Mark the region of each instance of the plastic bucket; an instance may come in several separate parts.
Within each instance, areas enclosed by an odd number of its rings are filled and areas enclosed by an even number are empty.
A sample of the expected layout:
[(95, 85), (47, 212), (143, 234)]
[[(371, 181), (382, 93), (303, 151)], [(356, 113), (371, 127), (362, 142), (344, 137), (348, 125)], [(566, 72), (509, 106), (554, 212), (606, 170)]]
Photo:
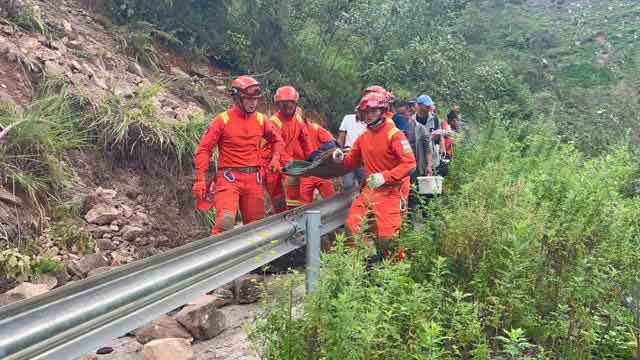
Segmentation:
[(426, 176), (422, 177), (417, 177), (418, 187), (418, 193), (423, 194), (441, 194), (442, 190), (442, 185), (443, 177), (437, 176)]

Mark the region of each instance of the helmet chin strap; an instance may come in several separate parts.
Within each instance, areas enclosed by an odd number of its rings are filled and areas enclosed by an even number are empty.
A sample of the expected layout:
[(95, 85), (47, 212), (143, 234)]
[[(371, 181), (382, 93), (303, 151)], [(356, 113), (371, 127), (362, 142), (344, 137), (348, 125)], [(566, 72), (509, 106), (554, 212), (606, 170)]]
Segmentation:
[(242, 100), (240, 96), (237, 96), (236, 99), (236, 103), (243, 112), (247, 114), (251, 114), (255, 112), (256, 111), (250, 112), (248, 112), (244, 106)]
[(384, 117), (382, 114), (378, 119), (373, 122), (369, 124), (367, 124), (367, 127), (371, 129), (374, 129), (378, 127), (384, 123)]

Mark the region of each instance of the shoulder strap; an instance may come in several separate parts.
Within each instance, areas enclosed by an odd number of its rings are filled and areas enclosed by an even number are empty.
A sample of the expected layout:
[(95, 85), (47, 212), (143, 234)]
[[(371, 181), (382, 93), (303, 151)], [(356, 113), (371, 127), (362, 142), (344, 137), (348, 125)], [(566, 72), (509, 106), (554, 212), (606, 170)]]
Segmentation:
[(296, 111), (296, 120), (301, 123), (303, 123), (304, 120), (303, 120), (302, 116), (298, 113)]

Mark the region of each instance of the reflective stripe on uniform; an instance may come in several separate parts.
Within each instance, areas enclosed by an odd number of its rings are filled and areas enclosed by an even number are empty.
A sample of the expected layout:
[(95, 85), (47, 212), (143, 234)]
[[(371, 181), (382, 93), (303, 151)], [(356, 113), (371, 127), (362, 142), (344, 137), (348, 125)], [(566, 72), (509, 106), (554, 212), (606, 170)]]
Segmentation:
[(257, 119), (259, 124), (262, 125), (263, 125), (264, 121), (264, 117), (262, 113), (257, 113)]
[(390, 129), (387, 135), (388, 140), (391, 140), (395, 134), (399, 131), (399, 129), (395, 127), (394, 127)]
[(302, 205), (302, 203), (298, 200), (286, 200), (286, 205), (290, 207), (297, 207)]
[(226, 111), (222, 113), (221, 112), (220, 116), (222, 119), (224, 124), (226, 125), (229, 121), (230, 119), (227, 111)]
[(277, 125), (278, 127), (282, 128), (282, 123), (280, 119), (275, 115), (273, 115), (271, 119), (273, 123)]

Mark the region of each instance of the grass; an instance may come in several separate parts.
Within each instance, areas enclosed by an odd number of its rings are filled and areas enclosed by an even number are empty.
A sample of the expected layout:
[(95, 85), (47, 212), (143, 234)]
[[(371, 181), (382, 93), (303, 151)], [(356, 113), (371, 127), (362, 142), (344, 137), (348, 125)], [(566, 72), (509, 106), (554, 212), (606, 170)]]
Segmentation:
[(94, 103), (93, 113), (88, 128), (95, 132), (97, 145), (105, 151), (118, 154), (126, 158), (139, 158), (146, 155), (149, 151), (166, 155), (174, 159), (181, 165), (190, 164), (189, 161), (197, 145), (200, 136), (208, 123), (202, 119), (192, 119), (188, 121), (175, 123), (162, 121), (153, 105), (153, 98), (165, 92), (165, 82), (159, 81), (146, 86), (138, 92), (130, 99), (122, 99), (114, 95), (110, 95), (98, 102)]
[(65, 150), (84, 148), (90, 146), (87, 132), (79, 126), (77, 118), (83, 107), (82, 101), (69, 93), (65, 84), (60, 79), (49, 79), (44, 81), (35, 101), (21, 112), (12, 103), (4, 103), (0, 111), (0, 125), (3, 129), (15, 124), (0, 140), (0, 171), (3, 175), (1, 181), (9, 186), (10, 190), (25, 193), (36, 206), (41, 207), (41, 201), (65, 188), (72, 177), (72, 173), (65, 164)]

